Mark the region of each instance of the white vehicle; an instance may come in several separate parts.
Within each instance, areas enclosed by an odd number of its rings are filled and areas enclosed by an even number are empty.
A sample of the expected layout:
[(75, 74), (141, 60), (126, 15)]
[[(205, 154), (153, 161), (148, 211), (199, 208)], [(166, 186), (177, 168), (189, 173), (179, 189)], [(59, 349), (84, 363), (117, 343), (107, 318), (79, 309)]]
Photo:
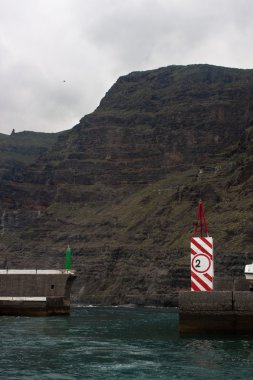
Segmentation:
[(246, 279), (252, 287), (253, 285), (253, 263), (251, 264), (249, 264), (245, 266), (245, 275)]

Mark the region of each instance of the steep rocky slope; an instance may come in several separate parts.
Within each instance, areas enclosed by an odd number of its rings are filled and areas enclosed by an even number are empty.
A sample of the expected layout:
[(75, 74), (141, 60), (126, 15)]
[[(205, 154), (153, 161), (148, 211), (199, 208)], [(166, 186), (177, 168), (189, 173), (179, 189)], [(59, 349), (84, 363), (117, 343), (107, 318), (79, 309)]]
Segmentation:
[(53, 133), (45, 133), (25, 131), (24, 132), (16, 133), (13, 129), (11, 135), (0, 134), (0, 180), (8, 179), (12, 179), (14, 174), (19, 172), (27, 165), (32, 163), (37, 160), (51, 148), (55, 143), (59, 134)]
[(95, 112), (84, 117), (72, 130), (59, 136), (55, 145), (42, 159), (14, 173), (1, 190), (1, 247), (3, 264), (19, 266), (62, 266), (64, 250), (68, 243), (72, 246), (74, 257), (74, 264), (80, 274), (75, 286), (75, 298), (84, 302), (167, 304), (175, 303), (178, 289), (189, 287), (189, 238), (192, 232), (198, 199), (203, 198), (210, 230), (215, 242), (215, 273), (241, 274), (245, 263), (253, 258), (252, 242), (253, 168), (252, 146), (253, 140), (253, 70), (231, 69), (206, 65), (185, 66), (173, 66), (145, 72), (136, 72), (120, 78), (108, 92)]

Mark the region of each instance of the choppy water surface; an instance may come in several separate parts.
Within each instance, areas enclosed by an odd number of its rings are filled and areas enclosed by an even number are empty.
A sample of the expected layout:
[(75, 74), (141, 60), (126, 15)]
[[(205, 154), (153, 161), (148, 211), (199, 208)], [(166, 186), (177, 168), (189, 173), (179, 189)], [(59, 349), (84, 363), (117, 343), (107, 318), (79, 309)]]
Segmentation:
[(233, 337), (210, 337), (202, 336), (180, 337), (178, 333), (178, 315), (176, 309), (148, 309), (140, 308), (134, 309), (106, 307), (73, 307), (70, 316), (64, 317), (31, 318), (23, 317), (0, 317), (0, 332), (1, 342), (0, 365), (0, 379), (101, 379), (105, 380), (146, 379), (249, 379), (253, 377), (253, 337), (249, 336)]

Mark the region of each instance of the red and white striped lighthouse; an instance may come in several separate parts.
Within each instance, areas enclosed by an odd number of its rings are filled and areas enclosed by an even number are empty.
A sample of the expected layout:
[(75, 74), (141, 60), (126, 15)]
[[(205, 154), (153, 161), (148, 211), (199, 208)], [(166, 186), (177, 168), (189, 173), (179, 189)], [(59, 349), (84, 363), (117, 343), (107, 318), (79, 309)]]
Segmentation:
[[(191, 239), (191, 291), (212, 291), (213, 289), (214, 266), (213, 263), (213, 238), (208, 236), (208, 228), (205, 217), (203, 204), (200, 199), (198, 206), (197, 220), (194, 231), (194, 235)], [(197, 235), (198, 227), (200, 227), (200, 237), (195, 236)], [(206, 236), (203, 236), (204, 228), (205, 230)]]

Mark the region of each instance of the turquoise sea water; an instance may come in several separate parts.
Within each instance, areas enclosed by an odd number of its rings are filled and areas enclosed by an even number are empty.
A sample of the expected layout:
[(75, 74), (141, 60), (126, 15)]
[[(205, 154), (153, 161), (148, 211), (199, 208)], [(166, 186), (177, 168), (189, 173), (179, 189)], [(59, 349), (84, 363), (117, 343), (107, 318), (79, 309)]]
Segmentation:
[(144, 379), (240, 379), (253, 379), (253, 336), (242, 336), (238, 337), (218, 336), (214, 337), (200, 336), (180, 337), (178, 330), (178, 314), (176, 309), (163, 309), (100, 307), (73, 307), (70, 316), (62, 317), (31, 318), (25, 317), (0, 317), (0, 332), (1, 342), (0, 365), (0, 379), (101, 379), (105, 380)]

